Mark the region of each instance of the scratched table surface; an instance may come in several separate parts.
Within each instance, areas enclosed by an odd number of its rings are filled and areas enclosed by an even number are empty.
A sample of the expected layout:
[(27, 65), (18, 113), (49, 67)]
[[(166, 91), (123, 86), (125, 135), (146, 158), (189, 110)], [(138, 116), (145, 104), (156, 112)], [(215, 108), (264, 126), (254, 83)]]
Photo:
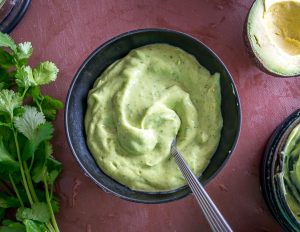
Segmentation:
[[(56, 82), (46, 87), (44, 91), (64, 101), (70, 84), (79, 66), (93, 50), (106, 41), (119, 34), (133, 29), (154, 27), (175, 29), (189, 34), (202, 41), (215, 51), (228, 67), (237, 86), (241, 102), (243, 120), (238, 144), (231, 158), (220, 174), (205, 187), (235, 231), (283, 231), (270, 214), (262, 196), (259, 178), (259, 168), (266, 143), (272, 132), (281, 121), (300, 106), (300, 79), (293, 78), (287, 79), (274, 78), (258, 70), (248, 56), (243, 43), (243, 24), (253, 0), (100, 0), (32, 0), (28, 11), (21, 22), (11, 34), (16, 41), (32, 41), (34, 49), (32, 64), (34, 65), (41, 60), (51, 60), (59, 66), (60, 72)], [(102, 191), (82, 172), (73, 157), (67, 143), (64, 128), (63, 110), (55, 122), (54, 155), (63, 162), (64, 170), (55, 188), (61, 200), (61, 210), (57, 217), (61, 231), (81, 232), (116, 231), (175, 231), (180, 232), (209, 231), (208, 225), (195, 200), (191, 195), (175, 202), (156, 205), (145, 205), (125, 201)]]

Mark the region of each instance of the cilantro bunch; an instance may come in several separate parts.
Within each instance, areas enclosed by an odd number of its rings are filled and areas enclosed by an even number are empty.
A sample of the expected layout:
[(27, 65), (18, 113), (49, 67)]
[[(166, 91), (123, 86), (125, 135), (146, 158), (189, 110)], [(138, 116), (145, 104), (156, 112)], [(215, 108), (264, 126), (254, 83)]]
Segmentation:
[(59, 208), (59, 204), (58, 200), (53, 193), (53, 186), (55, 181), (62, 169), (61, 163), (52, 156), (53, 150), (50, 141), (53, 136), (53, 126), (51, 122), (55, 119), (57, 110), (63, 108), (63, 104), (58, 100), (46, 95), (42, 94), (40, 87), (55, 80), (58, 74), (58, 70), (54, 63), (48, 61), (40, 63), (37, 67), (33, 68), (28, 65), (28, 60), (32, 54), (32, 47), (30, 42), (26, 42), (17, 44), (6, 34), (0, 33), (0, 222), (1, 220), (0, 232), (8, 232), (12, 231), (17, 232), (45, 232), (43, 231), (55, 232), (59, 231), (54, 214), (58, 212)]

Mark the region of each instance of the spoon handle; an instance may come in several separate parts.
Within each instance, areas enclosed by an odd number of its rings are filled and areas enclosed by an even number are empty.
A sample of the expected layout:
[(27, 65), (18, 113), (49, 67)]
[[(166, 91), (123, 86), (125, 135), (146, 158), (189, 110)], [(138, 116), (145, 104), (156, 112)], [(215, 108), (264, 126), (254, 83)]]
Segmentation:
[(180, 153), (174, 144), (172, 144), (171, 149), (171, 153), (174, 157), (177, 164), (196, 198), (213, 232), (232, 232), (232, 230), (218, 209), (201, 184), (193, 173)]

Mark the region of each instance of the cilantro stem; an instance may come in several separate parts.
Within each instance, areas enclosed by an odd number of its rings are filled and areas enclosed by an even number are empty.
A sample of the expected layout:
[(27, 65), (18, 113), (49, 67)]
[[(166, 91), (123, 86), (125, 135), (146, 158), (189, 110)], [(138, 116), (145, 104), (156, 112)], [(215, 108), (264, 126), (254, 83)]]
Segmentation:
[(21, 159), (20, 150), (18, 141), (17, 136), (17, 134), (13, 128), (12, 129), (13, 133), (16, 147), (17, 151), (18, 162), (20, 167), (21, 174), (23, 183), (28, 199), (30, 203), (30, 205), (33, 205), (33, 201), (29, 190), (28, 188), (27, 181), (25, 176), (23, 167)]
[(22, 95), (22, 98), (23, 100), (29, 88), (27, 86), (24, 90), (24, 91)]
[(28, 186), (33, 198), (35, 202), (39, 202), (39, 201), (35, 192), (31, 178), (27, 164), (25, 161), (23, 161), (25, 176), (26, 174)]
[(46, 224), (46, 225), (50, 232), (55, 232), (55, 230), (50, 222), (49, 222), (47, 223)]
[(15, 192), (20, 203), (23, 208), (24, 206), (24, 205), (23, 201), (20, 196), (18, 189), (17, 189), (14, 181), (11, 175), (12, 174), (9, 174), (9, 178), (13, 188)]
[(0, 126), (5, 126), (10, 128), (10, 124), (6, 123), (0, 122)]
[(53, 225), (56, 232), (59, 232), (59, 230), (54, 214), (52, 207), (52, 205), (50, 199), (49, 193), (48, 186), (45, 175), (43, 175), (44, 188), (45, 188), (46, 195), (46, 199), (49, 209), (51, 216), (51, 221)]
[(31, 158), (30, 167), (29, 165), (29, 170), (31, 170), (34, 162), (34, 153), (33, 153)]
[[(5, 180), (0, 179), (0, 192), (7, 194), (10, 198), (12, 195), (17, 207), (21, 206), (28, 210), (22, 217), (18, 218), (18, 214), (15, 215), (17, 220), (22, 218), (25, 226), (27, 225), (25, 220), (31, 219), (30, 215), (32, 210), (32, 217), (40, 213), (42, 218), (46, 218), (42, 216), (45, 206), (47, 210), (47, 222), (43, 223), (44, 232), (60, 232), (54, 214), (57, 202), (53, 202), (53, 183), (61, 170), (60, 166), (56, 171), (54, 176), (49, 176), (49, 171), (47, 166), (43, 162), (43, 169), (40, 169), (41, 161), (53, 150), (46, 147), (41, 147), (45, 152), (40, 159), (35, 159), (34, 153), (39, 150), (39, 144), (43, 141), (50, 141), (53, 131), (52, 124), (50, 125), (50, 121), (54, 120), (57, 110), (63, 106), (61, 102), (48, 96), (43, 95), (40, 88), (43, 85), (55, 80), (59, 71), (55, 64), (48, 61), (42, 62), (34, 69), (27, 64), (32, 53), (32, 46), (30, 42), (16, 44), (12, 38), (8, 35), (0, 32), (0, 52), (4, 52), (5, 60), (3, 68), (4, 75), (1, 79), (2, 83), (0, 90), (0, 128), (8, 127), (12, 132), (7, 134), (8, 138), (3, 141), (8, 154), (17, 155), (9, 158), (0, 160), (0, 164), (4, 166), (4, 170), (0, 170), (5, 176)], [(20, 173), (20, 178), (13, 174), (14, 169), (10, 170), (11, 163), (18, 164), (18, 175)], [(35, 177), (42, 175), (42, 179), (35, 183)], [(38, 203), (43, 203), (43, 211), (38, 208)], [(43, 128), (39, 128), (39, 124), (49, 123)], [(21, 107), (25, 106), (27, 103), (29, 107), (21, 111)], [(36, 168), (34, 174), (31, 170), (36, 167)], [(22, 196), (25, 189), (26, 196)], [(0, 219), (0, 232), (2, 228)], [(17, 230), (12, 227), (11, 231)], [(31, 157), (24, 159), (27, 155)], [(40, 196), (40, 194), (45, 194), (45, 196)], [(48, 114), (46, 116), (43, 111)], [(39, 227), (39, 223), (35, 226)], [(26, 100), (31, 100), (30, 103)]]
[(52, 199), (53, 195), (53, 184), (51, 184), (50, 187), (50, 199)]
[(35, 101), (35, 102), (38, 107), (39, 111), (43, 113), (43, 111), (41, 105), (38, 101)]

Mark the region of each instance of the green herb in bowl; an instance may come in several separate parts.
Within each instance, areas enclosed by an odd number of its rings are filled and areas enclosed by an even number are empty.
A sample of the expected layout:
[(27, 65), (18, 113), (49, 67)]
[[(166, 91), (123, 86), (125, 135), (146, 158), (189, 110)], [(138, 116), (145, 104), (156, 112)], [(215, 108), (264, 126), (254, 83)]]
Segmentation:
[[(42, 232), (46, 231), (55, 232), (59, 230), (54, 214), (58, 212), (59, 208), (59, 202), (53, 193), (53, 186), (55, 181), (62, 169), (61, 163), (52, 157), (53, 149), (50, 141), (53, 136), (53, 126), (51, 122), (55, 119), (57, 110), (63, 108), (62, 102), (49, 96), (42, 94), (40, 87), (55, 80), (58, 73), (58, 69), (53, 62), (46, 61), (40, 63), (37, 67), (33, 68), (28, 65), (28, 60), (32, 54), (32, 47), (30, 42), (26, 42), (17, 44), (6, 34), (0, 33), (0, 219), (1, 221), (0, 232), (7, 231), (29, 231)], [(14, 220), (10, 215), (15, 215)]]

